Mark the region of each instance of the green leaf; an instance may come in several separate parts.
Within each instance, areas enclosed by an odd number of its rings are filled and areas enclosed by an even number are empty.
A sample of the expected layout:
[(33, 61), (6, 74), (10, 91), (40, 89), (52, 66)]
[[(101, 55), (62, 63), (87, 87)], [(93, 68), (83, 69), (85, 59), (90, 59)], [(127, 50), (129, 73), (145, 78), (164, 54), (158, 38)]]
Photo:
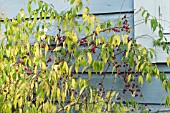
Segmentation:
[(120, 27), (122, 19), (123, 18), (119, 18), (117, 22), (117, 26)]
[(146, 24), (150, 15), (148, 12), (145, 18), (145, 22)]
[(162, 40), (163, 36), (162, 30), (159, 30), (159, 36)]
[(36, 4), (36, 0), (33, 0), (34, 4)]
[(156, 19), (152, 19), (152, 20), (150, 21), (151, 25), (152, 28), (154, 32), (158, 26), (158, 23)]
[(142, 17), (143, 17), (147, 10), (144, 10), (142, 13)]
[(28, 1), (27, 8), (28, 12), (30, 13), (32, 8), (31, 5), (30, 1), (29, 3)]
[(90, 79), (91, 77), (91, 69), (88, 69), (88, 75)]

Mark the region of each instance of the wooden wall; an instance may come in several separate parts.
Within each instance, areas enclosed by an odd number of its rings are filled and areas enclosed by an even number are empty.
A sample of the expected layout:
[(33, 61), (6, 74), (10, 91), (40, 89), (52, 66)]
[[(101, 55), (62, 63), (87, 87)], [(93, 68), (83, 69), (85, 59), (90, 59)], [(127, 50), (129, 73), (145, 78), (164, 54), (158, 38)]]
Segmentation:
[[(119, 17), (123, 17), (126, 14), (132, 27), (133, 32), (132, 30), (131, 36), (136, 36), (148, 33), (149, 35), (153, 35), (155, 33), (152, 33), (150, 29), (149, 30), (148, 25), (135, 26), (135, 30), (133, 29), (134, 27), (134, 19), (135, 21), (141, 18), (139, 14), (134, 16), (133, 17), (134, 11), (134, 9), (139, 9), (141, 4), (140, 3), (140, 2), (144, 3), (140, 0), (137, 2), (133, 0), (89, 0), (89, 4), (84, 4), (87, 5), (90, 9), (91, 13), (97, 15), (101, 20), (102, 21), (109, 20), (116, 21)], [(142, 91), (144, 96), (143, 98), (135, 98), (138, 102), (142, 103), (146, 103), (150, 105), (150, 107), (156, 110), (161, 103), (164, 103), (164, 98), (163, 98), (166, 94), (166, 92), (162, 90), (160, 81), (155, 79), (153, 76), (153, 79), (152, 84), (150, 84), (146, 82), (141, 88)], [(6, 17), (13, 18), (21, 8), (27, 9), (26, 8), (26, 6), (27, 0), (0, 0), (0, 13), (3, 9)], [(54, 5), (55, 9), (59, 11), (64, 11), (68, 10), (71, 6), (66, 2), (63, 1), (65, 0), (43, 0)], [(130, 93), (122, 94), (123, 85), (124, 85), (122, 78), (118, 78), (116, 83), (114, 85), (115, 90), (119, 91), (121, 95), (128, 96), (126, 97), (131, 97)], [(110, 89), (114, 79), (112, 75), (111, 74), (111, 70), (109, 70), (106, 77), (104, 81), (104, 86), (106, 89)], [(99, 75), (93, 74), (90, 82), (94, 85), (95, 85), (102, 80), (103, 75)], [(143, 44), (144, 46), (148, 47), (152, 47), (152, 43), (153, 39), (147, 39), (139, 39), (138, 42)], [(158, 64), (158, 66), (161, 70), (165, 70), (169, 78), (170, 78), (170, 72), (168, 67), (164, 64)], [(164, 62), (163, 59), (161, 61), (162, 55), (158, 53), (156, 58), (152, 61), (155, 63), (160, 62)], [(153, 10), (156, 7), (156, 3), (151, 0), (149, 1), (154, 4), (154, 8), (152, 9), (148, 2), (148, 0), (144, 0), (146, 4), (142, 4)], [(49, 33), (52, 35), (56, 35), (55, 30)], [(82, 77), (87, 78), (87, 74), (82, 74), (84, 75), (79, 75)]]

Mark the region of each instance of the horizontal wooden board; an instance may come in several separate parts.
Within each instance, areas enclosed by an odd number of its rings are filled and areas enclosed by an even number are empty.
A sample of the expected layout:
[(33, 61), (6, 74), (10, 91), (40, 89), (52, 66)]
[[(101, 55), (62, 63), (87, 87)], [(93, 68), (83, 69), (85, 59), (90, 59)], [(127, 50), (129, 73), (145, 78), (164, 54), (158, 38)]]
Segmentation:
[(166, 63), (166, 60), (169, 55), (170, 57), (169, 53), (168, 55), (165, 51), (156, 51), (156, 62), (159, 63)]
[[(170, 107), (166, 107), (163, 105), (156, 105), (152, 104), (146, 105), (148, 104), (143, 104), (147, 110), (148, 109), (150, 112), (148, 113), (152, 112), (150, 113), (163, 113), (161, 112), (165, 113), (166, 112), (170, 112)], [(134, 111), (133, 113), (135, 113)], [(140, 103), (140, 105), (141, 105), (141, 104)]]
[[(89, 3), (85, 2), (85, 0), (83, 0), (85, 4), (86, 7), (87, 5), (90, 9), (91, 13), (95, 14), (104, 13), (124, 12), (129, 12), (133, 11), (133, 0), (89, 0)], [(3, 9), (4, 10), (5, 16), (9, 18), (12, 18), (16, 16), (16, 15), (19, 11), (22, 8), (26, 10), (27, 8), (27, 1), (29, 0), (1, 0), (0, 3), (0, 13)], [(64, 0), (43, 0), (46, 2), (50, 4), (53, 4), (55, 8), (58, 12), (65, 11), (69, 10), (71, 6), (69, 3)], [(33, 8), (34, 8), (38, 7), (34, 5)]]
[(162, 71), (166, 73), (170, 73), (170, 67), (167, 66), (167, 63), (157, 63), (157, 67), (158, 67), (160, 71)]
[[(132, 29), (130, 30), (132, 31), (130, 35), (130, 37), (133, 37), (133, 32), (134, 34), (133, 30), (134, 32), (133, 25), (133, 13), (126, 13), (124, 14), (112, 14), (102, 15), (98, 15), (95, 17), (99, 18), (101, 23), (106, 21), (111, 20), (112, 23), (116, 24), (116, 23), (119, 18), (124, 16), (125, 15), (128, 17), (130, 18), (127, 18), (128, 22), (130, 25)], [(56, 23), (55, 22), (51, 28), (50, 27), (50, 32), (47, 33), (47, 34), (52, 36), (56, 36), (58, 32), (57, 28), (58, 24)], [(103, 36), (107, 37), (113, 34), (113, 32), (108, 33), (108, 32), (106, 33), (102, 33)], [(84, 32), (80, 34), (78, 34), (80, 38), (84, 37), (86, 36)], [(2, 32), (6, 31), (5, 30), (5, 28), (3, 24), (2, 25)], [(33, 38), (30, 39), (30, 40), (32, 44), (35, 40)], [(79, 21), (77, 22), (82, 23), (82, 20), (80, 19), (77, 20)], [(48, 19), (47, 22), (49, 21)]]
[[(161, 82), (160, 83), (159, 79), (155, 79), (155, 77), (152, 78), (152, 84), (151, 84), (147, 82), (145, 82), (143, 86), (140, 88), (142, 93), (143, 93), (143, 98), (137, 97), (132, 97), (130, 93), (128, 92), (124, 94), (122, 93), (124, 86), (124, 82), (122, 78), (120, 77), (121, 78), (116, 78), (116, 82), (113, 84), (114, 80), (114, 76), (110, 74), (106, 74), (103, 84), (103, 85), (105, 89), (105, 90), (109, 90), (112, 89), (112, 85), (113, 86), (113, 90), (119, 92), (120, 92), (121, 98), (122, 96), (125, 100), (127, 96), (128, 98), (134, 98), (136, 100), (140, 103), (146, 103), (155, 104), (164, 103), (164, 98), (166, 95), (170, 95), (170, 93), (168, 94), (167, 92), (162, 89)], [(98, 84), (102, 81), (103, 75), (93, 74), (90, 81), (91, 84), (96, 87), (100, 87), (99, 86)], [(85, 78), (87, 78), (87, 75), (82, 74), (81, 76), (80, 74), (80, 77)], [(168, 77), (170, 77), (170, 73), (169, 72)]]
[[(159, 63), (166, 63), (166, 60), (168, 56), (170, 56), (170, 54), (168, 54), (165, 50), (164, 51), (162, 47), (158, 46), (155, 47), (156, 53), (156, 62)], [(170, 42), (169, 44), (170, 40), (170, 35), (163, 35), (166, 37), (168, 44), (167, 42), (167, 46), (169, 46), (170, 48)], [(156, 39), (158, 38), (157, 36)]]

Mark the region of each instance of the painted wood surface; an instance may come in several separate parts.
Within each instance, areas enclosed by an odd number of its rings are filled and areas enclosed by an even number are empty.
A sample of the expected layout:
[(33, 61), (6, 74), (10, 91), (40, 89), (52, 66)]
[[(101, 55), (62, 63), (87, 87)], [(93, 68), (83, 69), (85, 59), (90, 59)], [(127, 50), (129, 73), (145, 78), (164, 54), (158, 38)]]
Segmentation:
[[(131, 97), (133, 96), (129, 93), (131, 92), (126, 92), (125, 94), (121, 93), (123, 92), (124, 85), (125, 85), (123, 80), (120, 76), (120, 78), (116, 78), (116, 82), (114, 84), (114, 80), (115, 80), (113, 75), (111, 74), (106, 74), (103, 84), (104, 87), (106, 91), (107, 91), (113, 88), (116, 91), (120, 93), (121, 97), (123, 97), (123, 99), (124, 99), (128, 98), (126, 97), (133, 98), (139, 102), (140, 103), (144, 103), (157, 104), (164, 103), (165, 98), (166, 94), (168, 94), (167, 92), (162, 89), (161, 82), (160, 83), (159, 79), (155, 79), (155, 77), (152, 77), (152, 84), (151, 84), (147, 82), (146, 81), (142, 87), (141, 85), (141, 89), (140, 87), (142, 94), (143, 92), (143, 98), (137, 97)], [(103, 75), (97, 74), (93, 74), (91, 79), (90, 82), (90, 83), (96, 87), (100, 87), (99, 86), (98, 84), (102, 81)], [(78, 75), (83, 78), (87, 78), (87, 75), (83, 74)], [(170, 74), (168, 74), (168, 77), (170, 77)], [(137, 79), (136, 80), (137, 82)], [(140, 96), (140, 93), (139, 94)], [(170, 93), (169, 94), (170, 96)]]
[[(92, 14), (105, 13), (125, 12), (129, 12), (133, 11), (133, 0), (89, 0), (89, 3), (85, 2), (85, 0), (83, 0), (85, 4), (85, 6), (88, 6)], [(22, 8), (26, 10), (27, 2), (29, 0), (1, 0), (0, 3), (0, 13), (3, 9), (6, 17), (11, 18), (15, 17), (17, 13)], [(53, 4), (55, 8), (58, 12), (70, 10), (69, 9), (71, 6), (70, 7), (69, 3), (64, 0), (43, 0), (46, 2), (50, 4)], [(37, 6), (33, 6), (34, 9)]]
[(170, 0), (160, 0), (159, 3), (160, 1), (159, 10), (160, 10), (159, 14), (159, 18), (161, 23), (164, 28), (164, 33), (170, 33)]
[[(89, 0), (91, 4), (87, 4), (93, 14), (98, 14), (98, 17), (103, 21), (110, 19), (114, 21), (116, 21), (118, 17), (123, 17), (123, 15), (131, 16), (131, 18), (129, 18), (129, 21), (132, 26), (134, 26), (133, 22), (141, 19), (141, 14), (136, 14), (138, 15), (134, 17), (130, 15), (133, 15), (132, 11), (134, 10), (133, 5), (134, 3), (135, 9), (139, 9), (142, 5), (149, 11), (156, 16), (158, 16), (158, 4), (156, 0), (149, 1), (147, 0), (135, 0), (137, 1), (129, 0)], [(141, 90), (143, 93), (144, 98), (135, 98), (138, 102), (143, 103), (147, 103), (151, 104), (151, 105), (154, 110), (158, 109), (158, 104), (163, 103), (163, 98), (166, 94), (166, 92), (162, 90), (161, 84), (159, 80), (157, 80), (153, 77), (152, 85), (146, 82), (141, 88)], [(10, 18), (14, 17), (20, 9), (21, 8), (22, 8), (26, 9), (26, 5), (27, 1), (25, 0), (0, 0), (0, 13), (3, 9), (6, 16)], [(135, 33), (135, 37), (145, 34), (151, 35), (151, 36), (155, 37), (157, 34), (152, 33), (150, 28), (148, 24), (147, 26), (145, 23), (135, 26), (135, 30), (133, 29), (131, 30), (136, 32)], [(49, 2), (47, 3), (52, 3), (54, 6), (59, 12), (68, 10), (71, 6), (67, 3), (61, 0), (43, 0)], [(122, 94), (122, 90), (124, 86), (124, 84), (123, 79), (120, 78), (119, 77), (114, 85), (114, 89), (119, 92), (120, 92), (121, 95), (124, 95), (124, 97), (131, 97), (131, 93)], [(114, 78), (111, 74), (108, 73), (112, 72), (110, 68), (109, 70), (104, 81), (104, 87), (109, 90), (112, 86), (112, 85)], [(145, 38), (139, 38), (137, 43), (141, 43), (143, 46), (148, 47), (152, 47), (153, 45), (152, 40), (153, 42), (153, 38), (148, 38), (148, 36), (143, 37)], [(103, 76), (98, 74), (93, 74), (90, 83), (97, 87), (99, 87), (97, 85), (101, 80)], [(170, 69), (165, 65), (167, 64), (158, 64), (159, 70), (160, 68), (163, 72), (164, 70), (170, 79)], [(159, 59), (163, 58), (160, 62), (163, 62), (164, 58), (161, 55), (160, 52), (156, 53), (161, 56), (157, 56), (153, 61), (155, 63), (159, 61), (158, 59)], [(54, 36), (57, 34), (55, 29), (54, 31), (49, 32), (49, 34)], [(87, 74), (82, 74), (84, 75), (80, 75), (80, 77), (87, 78)], [(110, 34), (102, 34), (107, 37)], [(31, 39), (32, 40), (29, 40), (33, 42), (37, 40)], [(132, 33), (131, 35), (133, 36), (133, 32)], [(152, 8), (151, 6), (150, 4), (152, 4)], [(113, 14), (116, 13), (118, 14)]]
[[(135, 0), (134, 3), (134, 7), (136, 12), (138, 11), (141, 6), (149, 12), (152, 16), (156, 17), (163, 27), (165, 28), (164, 33), (169, 33), (170, 31), (169, 32), (170, 25), (169, 21), (170, 21), (169, 15), (170, 4), (170, 0), (164, 1), (166, 0), (159, 0), (161, 1), (155, 0)], [(150, 22), (149, 22), (146, 24), (145, 25), (144, 18), (140, 15), (143, 13), (136, 13), (134, 17), (134, 21), (135, 37), (141, 37), (136, 41), (139, 43), (143, 45), (143, 46), (148, 48), (153, 47), (153, 40), (158, 38), (158, 29), (153, 33), (150, 26)], [(164, 62), (165, 64), (168, 54), (159, 47), (154, 47), (154, 48), (156, 52), (156, 57), (151, 61), (154, 63), (158, 62), (159, 63)], [(169, 43), (170, 41), (170, 34), (166, 34), (165, 36), (167, 37)]]
[[(126, 13), (122, 14), (110, 14), (100, 15), (96, 15), (97, 18), (99, 18), (101, 23), (106, 21), (111, 20), (115, 25), (119, 17), (124, 17), (125, 14), (128, 18), (129, 17), (128, 19), (127, 17), (128, 22), (130, 25), (131, 27), (132, 25), (132, 31), (131, 29), (132, 33), (131, 31), (130, 37), (133, 37), (134, 33), (133, 35), (134, 32), (133, 31), (134, 31), (133, 26), (133, 13)], [(49, 32), (47, 34), (51, 36), (56, 36), (58, 32), (57, 28), (58, 24), (59, 23), (54, 23), (52, 27), (49, 28)], [(107, 38), (112, 35), (113, 35), (113, 32), (109, 32), (111, 33), (101, 33), (101, 35), (105, 37), (106, 38)], [(81, 38), (86, 36), (85, 33), (85, 32), (80, 33), (82, 34), (78, 34), (78, 38)], [(35, 43), (36, 41), (37, 40), (32, 37), (30, 37), (30, 43)], [(2, 26), (2, 32), (5, 32), (5, 28), (3, 23)], [(76, 20), (79, 21), (77, 22), (82, 23), (82, 19), (81, 18)], [(49, 21), (47, 18), (47, 22)]]

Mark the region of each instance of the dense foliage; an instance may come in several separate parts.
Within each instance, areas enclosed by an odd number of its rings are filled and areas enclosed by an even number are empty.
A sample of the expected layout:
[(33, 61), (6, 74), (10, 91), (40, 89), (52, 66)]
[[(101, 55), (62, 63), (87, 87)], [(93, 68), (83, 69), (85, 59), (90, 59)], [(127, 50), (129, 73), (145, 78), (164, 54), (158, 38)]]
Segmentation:
[[(76, 112), (74, 111), (83, 112), (112, 112), (121, 113), (132, 110), (146, 112), (150, 111), (144, 106), (139, 106), (137, 102), (130, 98), (122, 98), (118, 92), (114, 90), (114, 83), (111, 84), (112, 88), (106, 91), (103, 85), (105, 77), (109, 74), (113, 77), (115, 82), (118, 77), (122, 77), (125, 85), (122, 93), (130, 92), (131, 96), (142, 98), (143, 94), (140, 90), (140, 86), (143, 85), (145, 80), (151, 83), (153, 75), (154, 76), (162, 81), (162, 85), (167, 91), (170, 90), (170, 83), (164, 73), (160, 73), (156, 65), (153, 65), (150, 60), (153, 56), (155, 52), (152, 48), (147, 49), (136, 43), (136, 39), (130, 36), (132, 30), (129, 24), (127, 15), (120, 17), (115, 24), (109, 20), (104, 22), (100, 22), (100, 19), (94, 15), (90, 14), (89, 8), (83, 6), (83, 2), (79, 0), (68, 0), (72, 6), (68, 11), (58, 13), (52, 4), (48, 4), (42, 1), (33, 0), (28, 2), (27, 6), (28, 14), (25, 14), (22, 8), (15, 18), (11, 19), (2, 16), (1, 19), (2, 20), (1, 24), (5, 31), (0, 33), (2, 38), (0, 46), (0, 111), (5, 112), (45, 112)], [(161, 45), (162, 43), (165, 45), (164, 49), (169, 50), (165, 43), (161, 42), (164, 38), (162, 32), (163, 29), (156, 19), (155, 17), (151, 21), (152, 30), (159, 29), (160, 39), (155, 41), (155, 45)], [(95, 88), (89, 81), (95, 73), (103, 77)], [(150, 15), (146, 10), (141, 9), (146, 22)], [(53, 30), (54, 27), (57, 31), (56, 35), (52, 36), (49, 32)], [(166, 106), (170, 105), (170, 97), (166, 96)], [(38, 7), (35, 9), (31, 7), (36, 4)], [(31, 43), (31, 39), (37, 40), (33, 43)], [(88, 75), (85, 79), (81, 76)]]

